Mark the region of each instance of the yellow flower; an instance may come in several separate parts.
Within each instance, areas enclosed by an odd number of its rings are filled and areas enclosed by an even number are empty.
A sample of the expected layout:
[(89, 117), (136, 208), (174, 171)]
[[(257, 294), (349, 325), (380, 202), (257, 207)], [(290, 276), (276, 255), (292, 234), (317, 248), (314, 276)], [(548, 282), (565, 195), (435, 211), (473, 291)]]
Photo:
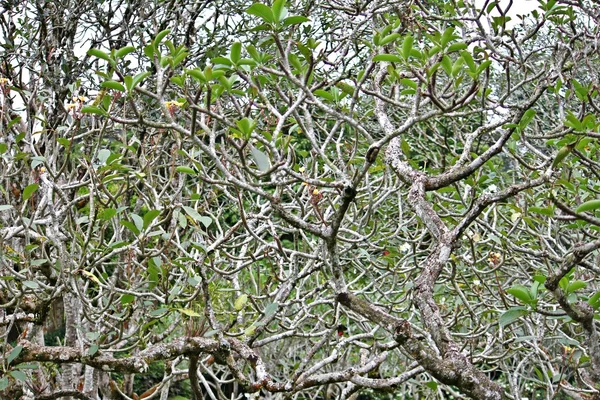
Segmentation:
[(6, 78), (0, 78), (0, 85), (3, 85), (9, 82), (10, 81)]
[(171, 101), (167, 101), (166, 103), (165, 101), (165, 105), (168, 109), (173, 108), (179, 108), (183, 106), (184, 104), (183, 102)]
[(71, 103), (69, 105), (68, 103), (66, 107), (67, 111), (69, 111), (75, 108), (76, 106), (75, 104)]
[(300, 167), (299, 170), (299, 172), (304, 173), (305, 172), (305, 168), (304, 167)]
[(319, 194), (319, 190), (318, 189), (314, 189), (313, 191), (313, 195), (318, 195)]

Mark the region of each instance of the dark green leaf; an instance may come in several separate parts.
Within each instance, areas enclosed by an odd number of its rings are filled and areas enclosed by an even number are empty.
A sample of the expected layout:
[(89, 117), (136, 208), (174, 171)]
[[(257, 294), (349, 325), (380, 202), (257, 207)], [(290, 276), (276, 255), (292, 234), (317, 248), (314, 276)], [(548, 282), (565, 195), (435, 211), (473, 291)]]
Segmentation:
[(11, 372), (10, 370), (10, 375), (17, 380), (22, 382), (26, 382), (27, 380), (27, 375), (23, 372), (19, 370), (12, 370)]
[(272, 12), (274, 19), (275, 22), (281, 22), (286, 12), (285, 9), (286, 0), (275, 0), (273, 3)]
[(380, 55), (376, 55), (373, 59), (374, 62), (400, 62), (403, 60), (399, 56), (390, 54), (378, 54)]
[(39, 186), (39, 184), (35, 183), (29, 185), (23, 190), (22, 195), (23, 200), (27, 200), (38, 190)]
[(233, 63), (233, 64), (237, 64), (241, 58), (241, 48), (242, 46), (240, 42), (234, 42), (232, 45), (230, 53), (230, 58)]
[(134, 223), (131, 222), (126, 220), (121, 220), (120, 223), (123, 226), (127, 228), (136, 235), (139, 235), (140, 231), (139, 230)]
[(307, 17), (301, 16), (291, 16), (284, 19), (283, 24), (285, 26), (295, 25), (299, 24), (310, 21)]
[(401, 37), (402, 36), (398, 33), (392, 33), (380, 39), (379, 45), (382, 46), (387, 45), (385, 44), (391, 43)]
[(120, 300), (122, 305), (126, 305), (131, 303), (135, 300), (135, 296), (132, 294), (125, 294), (123, 295), (122, 295)]
[(143, 217), (143, 229), (145, 229), (149, 227), (152, 222), (153, 221), (161, 214), (160, 210), (149, 210)]
[(259, 3), (255, 3), (245, 11), (249, 14), (257, 16), (263, 19), (266, 23), (271, 23), (275, 22), (273, 13), (271, 9), (267, 6)]
[(23, 346), (19, 345), (15, 347), (14, 347), (7, 357), (7, 364), (9, 364), (17, 358), (21, 352), (23, 348)]
[(600, 200), (591, 200), (583, 203), (579, 206), (576, 210), (577, 213), (581, 213), (591, 211), (593, 211), (600, 208)]
[(589, 304), (593, 307), (591, 308), (597, 309), (600, 305), (600, 290), (593, 295), (593, 296), (588, 299), (588, 304)]
[(82, 107), (81, 112), (83, 113), (96, 114), (105, 116), (108, 114), (104, 110), (98, 107), (94, 106), (87, 105)]
[(507, 293), (511, 294), (512, 295), (526, 304), (530, 304), (531, 303), (533, 299), (531, 298), (529, 290), (525, 286), (521, 285), (515, 285), (508, 289), (507, 288)]
[(527, 310), (521, 307), (512, 307), (500, 316), (499, 321), (500, 326), (506, 326), (517, 320), (523, 316), (528, 314)]
[(402, 46), (402, 55), (405, 60), (409, 60), (408, 59), (411, 53), (412, 48), (414, 39), (412, 36), (408, 35), (404, 39)]
[(125, 91), (125, 87), (120, 83), (115, 81), (106, 81), (101, 84), (101, 87), (119, 91), (121, 91), (121, 92)]

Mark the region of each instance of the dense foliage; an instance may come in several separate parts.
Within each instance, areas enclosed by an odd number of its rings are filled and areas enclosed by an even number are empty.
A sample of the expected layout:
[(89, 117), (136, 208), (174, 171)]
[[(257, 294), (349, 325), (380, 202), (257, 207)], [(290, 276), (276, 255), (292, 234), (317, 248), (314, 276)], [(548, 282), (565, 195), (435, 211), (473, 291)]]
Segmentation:
[(600, 194), (598, 75), (600, 7), (591, 1), (543, 0), (523, 16), (512, 1), (332, 1), (277, 0), (269, 4), (238, 0), (34, 1), (4, 1), (0, 22), (2, 52), (0, 56), (0, 227), (1, 397), (30, 399), (349, 398), (474, 398), (479, 399), (600, 398), (599, 284)]

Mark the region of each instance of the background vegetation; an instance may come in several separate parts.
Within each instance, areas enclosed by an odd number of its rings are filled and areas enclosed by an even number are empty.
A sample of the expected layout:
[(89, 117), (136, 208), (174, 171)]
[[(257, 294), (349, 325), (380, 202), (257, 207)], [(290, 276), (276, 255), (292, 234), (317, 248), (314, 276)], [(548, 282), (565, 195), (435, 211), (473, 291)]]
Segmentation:
[(0, 269), (1, 397), (31, 399), (180, 399), (221, 398), (342, 399), (355, 398), (595, 399), (600, 397), (600, 342), (598, 336), (600, 219), (598, 71), (600, 9), (593, 1), (539, 0), (536, 8), (521, 16), (514, 1), (276, 1), (268, 4), (245, 1), (37, 0), (2, 2), (0, 53)]

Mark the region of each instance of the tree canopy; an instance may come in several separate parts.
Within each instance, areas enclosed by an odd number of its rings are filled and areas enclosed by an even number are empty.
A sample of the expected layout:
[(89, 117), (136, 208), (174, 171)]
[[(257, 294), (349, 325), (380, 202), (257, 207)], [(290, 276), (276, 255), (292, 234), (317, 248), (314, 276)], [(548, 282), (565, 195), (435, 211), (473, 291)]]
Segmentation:
[(13, 399), (355, 399), (359, 398), (600, 399), (599, 276), (600, 245), (599, 80), (600, 7), (594, 1), (542, 0), (523, 14), (517, 2), (481, 0), (276, 0), (269, 4), (244, 0), (6, 1), (0, 16), (0, 335), (0, 397)]

